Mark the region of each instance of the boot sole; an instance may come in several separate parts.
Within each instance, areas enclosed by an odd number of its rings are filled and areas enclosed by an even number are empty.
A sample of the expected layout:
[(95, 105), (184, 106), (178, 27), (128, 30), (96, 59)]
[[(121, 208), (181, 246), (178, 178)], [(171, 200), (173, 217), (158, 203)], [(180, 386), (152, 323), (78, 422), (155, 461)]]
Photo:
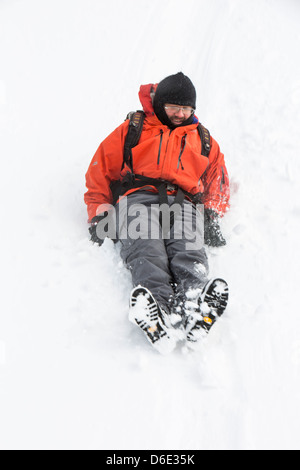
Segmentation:
[(170, 336), (165, 325), (158, 305), (150, 291), (147, 288), (139, 287), (132, 290), (130, 301), (130, 305), (129, 320), (140, 328), (145, 335), (147, 339), (156, 350), (162, 354), (168, 354), (173, 351), (176, 345), (176, 340)]
[[(207, 283), (199, 299), (199, 307), (202, 314), (202, 319), (196, 321), (194, 326), (190, 330), (187, 335), (187, 341), (191, 343), (195, 343), (202, 337), (206, 336), (215, 322), (224, 312), (227, 306), (229, 295), (229, 291), (228, 284), (222, 279), (213, 279)], [(204, 311), (207, 310), (207, 313)]]

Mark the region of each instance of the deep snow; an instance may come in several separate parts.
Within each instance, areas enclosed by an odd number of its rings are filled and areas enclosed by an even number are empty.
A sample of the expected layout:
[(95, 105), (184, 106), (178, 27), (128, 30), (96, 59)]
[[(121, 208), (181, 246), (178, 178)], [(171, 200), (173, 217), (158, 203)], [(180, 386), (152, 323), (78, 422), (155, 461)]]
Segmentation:
[[(298, 307), (300, 205), (299, 199), (300, 47), (300, 3), (296, 0), (191, 0), (187, 3), (180, 0), (44, 0), (0, 0), (0, 79), (1, 229), (0, 370), (0, 449), (299, 449), (300, 427), (300, 320)], [(170, 356), (160, 357), (127, 318), (130, 279), (112, 242), (107, 240), (101, 249), (89, 243), (83, 194), (85, 190), (84, 174), (96, 149), (105, 136), (121, 123), (128, 111), (140, 108), (137, 93), (140, 84), (157, 81), (180, 70), (190, 76), (198, 89), (198, 117), (210, 130), (223, 150), (231, 179), (232, 207), (221, 225), (229, 243), (225, 248), (209, 250), (211, 274), (225, 277), (230, 286), (230, 302), (226, 315), (216, 324), (198, 352), (188, 353), (180, 348)]]

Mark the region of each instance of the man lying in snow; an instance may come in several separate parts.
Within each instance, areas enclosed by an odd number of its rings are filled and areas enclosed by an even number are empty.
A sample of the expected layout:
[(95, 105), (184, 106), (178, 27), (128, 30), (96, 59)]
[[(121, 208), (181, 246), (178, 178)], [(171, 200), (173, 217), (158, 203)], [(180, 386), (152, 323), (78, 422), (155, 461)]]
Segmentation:
[[(210, 246), (221, 246), (227, 244), (220, 231), (219, 220), (229, 207), (229, 181), (223, 155), (217, 143), (200, 123), (195, 115), (196, 103), (196, 91), (190, 79), (181, 72), (163, 79), (158, 85), (142, 85), (139, 94), (144, 113), (135, 113), (133, 119), (127, 119), (101, 143), (89, 167), (86, 177), (87, 191), (85, 195), (90, 225), (91, 240), (101, 245), (105, 237), (105, 232), (111, 220), (115, 220), (116, 232), (112, 237), (121, 243), (121, 256), (131, 273), (134, 287), (130, 300), (130, 320), (139, 326), (153, 346), (162, 353), (168, 353), (174, 349), (178, 340), (186, 339), (188, 344), (192, 345), (208, 332), (217, 318), (223, 314), (228, 302), (228, 285), (223, 279), (208, 279), (208, 263), (203, 241)], [(124, 147), (129, 130), (137, 128), (142, 120), (140, 133), (136, 142), (125, 152)], [(139, 216), (137, 225), (134, 215)]]

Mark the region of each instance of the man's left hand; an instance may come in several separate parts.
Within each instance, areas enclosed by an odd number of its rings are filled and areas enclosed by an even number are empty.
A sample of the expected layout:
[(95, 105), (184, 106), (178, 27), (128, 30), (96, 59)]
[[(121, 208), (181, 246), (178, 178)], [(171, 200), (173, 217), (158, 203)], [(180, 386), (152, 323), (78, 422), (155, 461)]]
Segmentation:
[(214, 247), (218, 247), (226, 245), (226, 241), (222, 234), (219, 223), (220, 218), (218, 214), (211, 209), (205, 209), (204, 214), (204, 240), (206, 245)]

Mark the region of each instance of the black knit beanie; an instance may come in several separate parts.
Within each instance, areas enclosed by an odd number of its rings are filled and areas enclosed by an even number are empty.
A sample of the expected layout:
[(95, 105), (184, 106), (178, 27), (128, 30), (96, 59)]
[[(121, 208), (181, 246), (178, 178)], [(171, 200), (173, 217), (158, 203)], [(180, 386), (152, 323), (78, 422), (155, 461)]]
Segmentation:
[[(165, 111), (164, 106), (166, 103), (175, 104), (182, 106), (191, 106), (194, 110), (196, 107), (196, 91), (194, 86), (190, 79), (181, 72), (167, 77), (158, 84), (153, 103), (154, 111), (159, 120), (165, 125), (171, 128), (174, 128)], [(182, 126), (190, 124), (193, 122), (193, 115), (181, 124)]]

